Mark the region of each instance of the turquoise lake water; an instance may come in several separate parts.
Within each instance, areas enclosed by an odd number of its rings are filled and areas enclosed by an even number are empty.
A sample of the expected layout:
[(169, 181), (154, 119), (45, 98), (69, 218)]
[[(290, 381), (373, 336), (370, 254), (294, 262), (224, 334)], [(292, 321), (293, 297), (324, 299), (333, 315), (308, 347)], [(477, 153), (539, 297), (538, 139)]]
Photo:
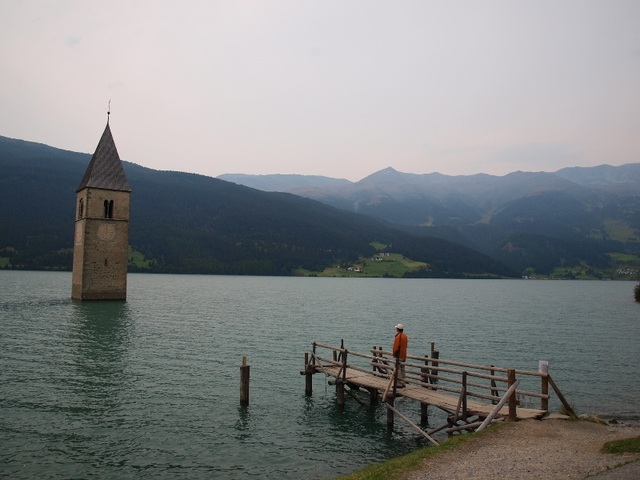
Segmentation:
[[(327, 386), (323, 375), (314, 375), (314, 396), (304, 396), (303, 360), (313, 340), (336, 345), (344, 338), (346, 349), (365, 352), (374, 345), (391, 346), (396, 322), (404, 323), (411, 354), (424, 355), (434, 341), (441, 358), (537, 371), (539, 359), (549, 361), (552, 377), (580, 414), (594, 412), (624, 420), (640, 420), (640, 304), (633, 301), (633, 282), (488, 280), (303, 278), (157, 275), (129, 274), (128, 302), (72, 302), (70, 273), (0, 271), (0, 475), (15, 478), (85, 478), (96, 474), (106, 478), (330, 478), (427, 445), (399, 420), (388, 436), (384, 407), (364, 407), (348, 398), (344, 413), (338, 412), (334, 389)], [(239, 367), (245, 354), (251, 367), (251, 395), (248, 409), (239, 408)], [(417, 421), (420, 407), (398, 401), (399, 408)], [(559, 406), (554, 396), (551, 409)]]

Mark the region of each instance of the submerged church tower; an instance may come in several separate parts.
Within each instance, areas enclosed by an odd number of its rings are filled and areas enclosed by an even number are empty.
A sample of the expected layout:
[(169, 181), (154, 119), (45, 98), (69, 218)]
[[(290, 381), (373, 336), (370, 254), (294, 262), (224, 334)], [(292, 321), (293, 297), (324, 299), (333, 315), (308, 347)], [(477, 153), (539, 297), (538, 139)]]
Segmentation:
[(72, 298), (78, 300), (126, 300), (130, 202), (131, 190), (115, 145), (107, 119), (107, 125), (77, 191), (72, 287)]

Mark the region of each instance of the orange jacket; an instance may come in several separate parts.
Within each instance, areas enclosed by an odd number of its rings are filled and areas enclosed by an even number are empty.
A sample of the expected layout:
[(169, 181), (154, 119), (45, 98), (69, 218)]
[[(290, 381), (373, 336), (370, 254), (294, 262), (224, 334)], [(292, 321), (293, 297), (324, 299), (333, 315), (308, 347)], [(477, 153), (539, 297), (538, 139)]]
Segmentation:
[(396, 333), (393, 348), (393, 353), (394, 357), (399, 357), (402, 361), (406, 360), (407, 353), (408, 339), (407, 335), (401, 331)]

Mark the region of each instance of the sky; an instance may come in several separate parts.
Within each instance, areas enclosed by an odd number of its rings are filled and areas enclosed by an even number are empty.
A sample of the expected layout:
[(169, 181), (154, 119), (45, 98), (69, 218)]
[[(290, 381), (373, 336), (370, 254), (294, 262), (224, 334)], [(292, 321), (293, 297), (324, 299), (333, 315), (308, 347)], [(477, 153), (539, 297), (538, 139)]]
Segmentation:
[(42, 143), (68, 150), (93, 153), (104, 128), (110, 100), (110, 125), (121, 159), (152, 168), (216, 176), (224, 173), (321, 175), (355, 181), (386, 167), (415, 174), (438, 172), (449, 175), (504, 174), (514, 171), (552, 171), (571, 166), (617, 165), (640, 162), (640, 1), (602, 0), (460, 1), (296, 0), (240, 1), (77, 1), (1, 0), (0, 5), (0, 135)]

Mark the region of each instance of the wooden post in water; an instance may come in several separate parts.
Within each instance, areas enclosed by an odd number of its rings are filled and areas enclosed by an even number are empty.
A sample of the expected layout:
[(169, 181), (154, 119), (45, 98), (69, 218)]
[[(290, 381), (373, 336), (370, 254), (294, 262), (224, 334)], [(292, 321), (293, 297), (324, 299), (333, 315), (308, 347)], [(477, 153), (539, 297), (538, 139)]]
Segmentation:
[(312, 396), (312, 379), (313, 375), (311, 367), (309, 363), (309, 356), (308, 352), (305, 352), (305, 396)]
[[(508, 400), (508, 405), (509, 413), (508, 420), (514, 422), (517, 420), (516, 405), (516, 395), (515, 390)], [(507, 373), (508, 383), (508, 387), (511, 387), (515, 383), (516, 379), (515, 373), (515, 369), (508, 369)]]
[(247, 363), (247, 357), (243, 355), (242, 364), (240, 370), (240, 403), (242, 407), (247, 407), (249, 404), (249, 395), (250, 373), (250, 367)]

